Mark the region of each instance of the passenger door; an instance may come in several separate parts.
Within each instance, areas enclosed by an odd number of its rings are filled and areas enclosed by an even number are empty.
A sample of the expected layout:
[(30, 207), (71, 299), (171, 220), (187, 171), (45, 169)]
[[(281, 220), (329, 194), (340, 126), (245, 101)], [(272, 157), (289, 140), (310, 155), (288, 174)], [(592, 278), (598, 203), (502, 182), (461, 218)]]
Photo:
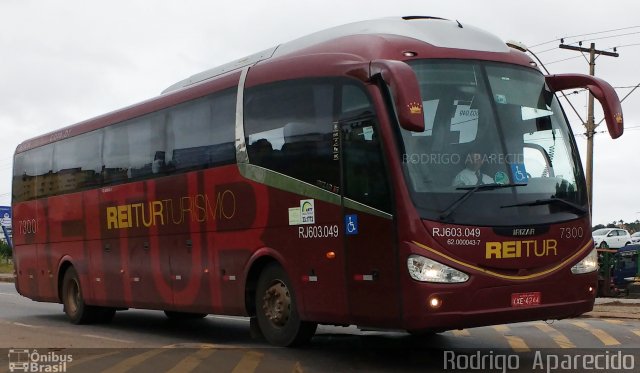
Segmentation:
[(391, 326), (400, 317), (397, 254), (394, 219), (391, 213), (391, 194), (375, 117), (372, 108), (366, 107), (356, 110), (348, 110), (355, 103), (366, 99), (365, 93), (354, 86), (345, 86), (343, 97), (343, 118), (340, 122), (341, 134), (341, 153), (345, 246), (347, 261), (347, 285), (350, 311), (353, 321), (360, 325)]

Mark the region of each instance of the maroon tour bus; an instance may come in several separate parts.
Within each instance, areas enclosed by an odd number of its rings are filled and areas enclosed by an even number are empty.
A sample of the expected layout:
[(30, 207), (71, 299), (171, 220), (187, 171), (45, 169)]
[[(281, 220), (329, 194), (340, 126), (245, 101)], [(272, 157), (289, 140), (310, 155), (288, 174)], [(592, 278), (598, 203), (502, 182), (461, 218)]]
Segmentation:
[(274, 345), (289, 346), (309, 341), (319, 324), (352, 325), (424, 333), (492, 324), (573, 317), (592, 310), (597, 282), (597, 257), (591, 236), (588, 195), (574, 136), (555, 93), (565, 89), (586, 88), (601, 102), (611, 137), (623, 134), (621, 103), (611, 86), (600, 79), (580, 74), (543, 75), (529, 56), (472, 25), (431, 17), (402, 17), (360, 22), (322, 31), (195, 75), (168, 88), (158, 97), (22, 142), (15, 151), (12, 196), (16, 287), (20, 294), (37, 301), (62, 303), (71, 323), (110, 322), (116, 311), (131, 308), (162, 310), (171, 319), (201, 318), (211, 314), (251, 316), (252, 326)]

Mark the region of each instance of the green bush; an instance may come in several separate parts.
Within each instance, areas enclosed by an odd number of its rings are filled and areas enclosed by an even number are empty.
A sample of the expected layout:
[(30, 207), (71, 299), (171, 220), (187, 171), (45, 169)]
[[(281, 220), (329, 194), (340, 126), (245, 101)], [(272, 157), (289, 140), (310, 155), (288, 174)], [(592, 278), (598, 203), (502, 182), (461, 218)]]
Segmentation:
[(6, 242), (2, 241), (0, 241), (0, 258), (5, 259), (7, 259), (12, 257), (12, 251), (10, 246)]

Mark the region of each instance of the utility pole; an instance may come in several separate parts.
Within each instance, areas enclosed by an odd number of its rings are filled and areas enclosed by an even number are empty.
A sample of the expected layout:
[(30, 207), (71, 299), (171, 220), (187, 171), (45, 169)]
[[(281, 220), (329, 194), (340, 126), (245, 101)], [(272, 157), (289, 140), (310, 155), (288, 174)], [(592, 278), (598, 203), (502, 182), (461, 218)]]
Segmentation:
[[(589, 204), (590, 216), (592, 216), (593, 204), (593, 162), (594, 140), (595, 129), (599, 125), (595, 123), (594, 116), (594, 96), (589, 92), (587, 122), (584, 124), (586, 128), (587, 146), (587, 156), (586, 175), (587, 189)], [(596, 55), (602, 55), (615, 57), (619, 57), (618, 53), (599, 50), (595, 49), (595, 43), (591, 43), (589, 48), (585, 48), (567, 45), (565, 44), (560, 44), (558, 48), (572, 50), (581, 52), (582, 53), (589, 53), (589, 74), (594, 77), (595, 73), (595, 63)]]

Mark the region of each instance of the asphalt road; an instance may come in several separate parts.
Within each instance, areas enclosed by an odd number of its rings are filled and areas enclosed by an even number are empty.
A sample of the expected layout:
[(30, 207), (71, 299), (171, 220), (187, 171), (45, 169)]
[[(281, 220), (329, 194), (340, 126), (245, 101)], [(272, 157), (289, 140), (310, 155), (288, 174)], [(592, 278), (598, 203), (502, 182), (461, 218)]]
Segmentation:
[(619, 353), (634, 355), (634, 372), (640, 361), (640, 321), (632, 319), (599, 319), (587, 318), (557, 321), (553, 323), (531, 322), (451, 331), (428, 337), (416, 338), (400, 332), (361, 331), (354, 327), (321, 326), (309, 346), (298, 349), (276, 348), (250, 338), (248, 318), (213, 316), (190, 322), (169, 322), (162, 312), (138, 310), (118, 312), (112, 324), (78, 326), (68, 323), (60, 305), (35, 302), (17, 295), (12, 283), (0, 283), (0, 373), (9, 372), (10, 362), (24, 362), (35, 350), (39, 356), (54, 356), (53, 361), (69, 354), (72, 361), (57, 363), (59, 371), (74, 372), (212, 372), (324, 372), (367, 371), (382, 372), (443, 370), (448, 357), (479, 354), (489, 361), (503, 355), (520, 358), (517, 371), (530, 372), (537, 354), (605, 354), (607, 359)]

